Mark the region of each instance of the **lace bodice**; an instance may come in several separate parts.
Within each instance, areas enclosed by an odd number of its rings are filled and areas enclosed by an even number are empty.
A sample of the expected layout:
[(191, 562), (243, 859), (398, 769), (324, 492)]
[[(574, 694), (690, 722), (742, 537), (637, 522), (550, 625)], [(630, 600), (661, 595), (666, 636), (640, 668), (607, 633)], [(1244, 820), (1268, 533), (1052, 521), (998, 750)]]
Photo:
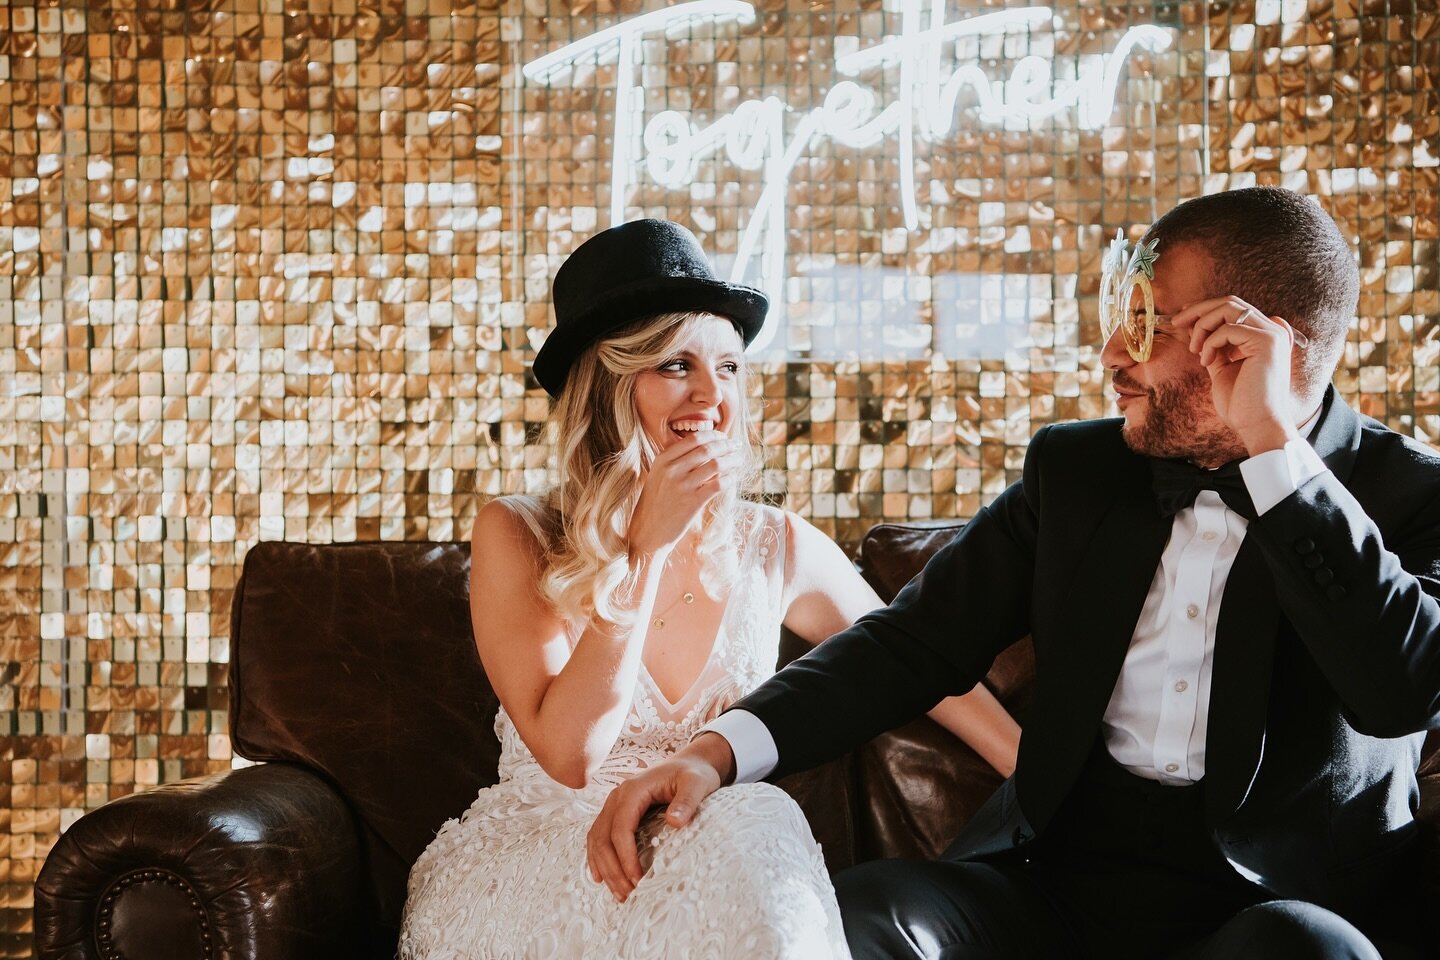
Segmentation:
[[(780, 510), (746, 503), (742, 517), (744, 536), (739, 576), (728, 599), (711, 652), (695, 682), (676, 703), (669, 703), (642, 664), (626, 721), (616, 742), (588, 789), (597, 785), (609, 788), (641, 768), (675, 752), (724, 709), (774, 673), (778, 651), (778, 624), (783, 614), (785, 520)], [(548, 778), (502, 708), (496, 717), (495, 730), (501, 746), (498, 772), (501, 782)]]

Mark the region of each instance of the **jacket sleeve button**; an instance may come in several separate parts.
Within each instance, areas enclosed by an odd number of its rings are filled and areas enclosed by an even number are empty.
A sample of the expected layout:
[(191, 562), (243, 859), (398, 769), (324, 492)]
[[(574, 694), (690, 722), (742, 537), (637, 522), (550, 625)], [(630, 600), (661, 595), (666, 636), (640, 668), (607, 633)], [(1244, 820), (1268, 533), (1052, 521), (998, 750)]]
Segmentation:
[(1315, 582), (1321, 586), (1329, 586), (1334, 580), (1333, 570), (1323, 567), (1315, 571), (1314, 576)]
[(1301, 538), (1295, 541), (1294, 545), (1296, 552), (1302, 555), (1313, 552), (1315, 548), (1314, 542), (1308, 538)]
[(1338, 601), (1346, 595), (1346, 589), (1340, 585), (1336, 584), (1328, 587), (1326, 595), (1331, 601)]

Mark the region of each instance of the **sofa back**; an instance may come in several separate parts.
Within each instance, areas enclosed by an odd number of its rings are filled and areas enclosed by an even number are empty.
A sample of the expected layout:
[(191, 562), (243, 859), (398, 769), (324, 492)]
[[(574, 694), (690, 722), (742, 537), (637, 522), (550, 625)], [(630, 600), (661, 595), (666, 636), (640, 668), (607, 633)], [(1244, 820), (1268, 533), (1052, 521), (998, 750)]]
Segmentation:
[(326, 777), (350, 803), (362, 828), (362, 847), (381, 927), (398, 927), (409, 868), (443, 822), (466, 808), (481, 787), (495, 782), (499, 745), (492, 728), (498, 705), (475, 652), (469, 616), (469, 546), (451, 543), (395, 542), (322, 545), (264, 542), (249, 550), (232, 608), (231, 733), (235, 752), (251, 760), (301, 763)]
[[(398, 924), (408, 869), (442, 823), (466, 808), (481, 787), (495, 782), (499, 747), (492, 727), (498, 704), (474, 649), (469, 610), (469, 546), (455, 543), (386, 542), (315, 545), (264, 541), (249, 551), (232, 609), (231, 734), (236, 753), (251, 760), (298, 763), (325, 775), (356, 811), (378, 914), (384, 927)], [(998, 783), (998, 776), (957, 740), (923, 717), (835, 764), (787, 779), (785, 785), (804, 806), (834, 868), (882, 856), (934, 854)], [(959, 524), (881, 524), (866, 536), (856, 565), (887, 601), (960, 528)], [(1023, 710), (1028, 663), (1025, 650), (997, 664), (995, 689), (1009, 708)], [(805, 649), (792, 638), (782, 646), (782, 663)], [(871, 784), (876, 794), (856, 788), (859, 781)]]
[[(409, 868), (443, 822), (468, 807), (481, 787), (495, 782), (499, 748), (492, 725), (498, 706), (473, 645), (469, 608), (469, 548), (467, 544), (412, 542), (321, 544), (262, 542), (248, 552), (232, 609), (230, 686), (232, 742), (238, 755), (256, 761), (299, 763), (325, 776), (355, 809), (379, 922), (388, 929), (398, 925)], [(998, 782), (992, 771), (953, 737), (925, 719), (883, 737), (853, 757), (788, 779), (785, 785), (804, 806), (834, 868), (879, 856), (935, 852)], [(880, 525), (865, 538), (859, 568), (887, 600), (960, 525), (895, 525)], [(1023, 668), (997, 689), (1009, 706), (1023, 701)], [(879, 797), (868, 797), (854, 787), (860, 774), (884, 783)], [(782, 663), (805, 649), (792, 639), (782, 646)]]

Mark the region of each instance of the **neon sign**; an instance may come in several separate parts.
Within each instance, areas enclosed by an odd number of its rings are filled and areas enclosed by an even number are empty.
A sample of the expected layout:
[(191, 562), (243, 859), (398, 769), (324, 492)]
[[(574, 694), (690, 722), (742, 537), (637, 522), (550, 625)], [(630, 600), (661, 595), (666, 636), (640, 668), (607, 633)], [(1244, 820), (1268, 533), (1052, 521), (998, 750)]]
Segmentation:
[[(1073, 78), (1055, 78), (1050, 60), (1030, 54), (1016, 60), (1007, 80), (992, 80), (975, 60), (963, 61), (963, 38), (1000, 37), (1055, 25), (1050, 7), (1013, 8), (949, 23), (945, 19), (945, 0), (901, 0), (901, 33), (836, 57), (836, 73), (852, 78), (898, 66), (898, 98), (881, 106), (874, 90), (850, 78), (835, 83), (820, 106), (799, 114), (787, 133), (787, 119), (798, 112), (776, 96), (742, 102), (732, 111), (699, 128), (679, 111), (665, 110), (649, 118), (640, 137), (643, 164), (631, 156), (644, 99), (636, 96), (641, 37), (668, 34), (697, 23), (749, 25), (756, 18), (753, 6), (740, 0), (694, 0), (640, 16), (567, 45), (522, 67), (531, 82), (553, 83), (582, 62), (616, 61), (614, 154), (612, 158), (611, 223), (623, 221), (626, 194), (639, 165), (659, 185), (678, 189), (693, 182), (700, 161), (722, 153), (736, 168), (762, 171), (761, 194), (741, 236), (730, 279), (742, 282), (758, 252), (762, 285), (776, 307), (772, 319), (783, 313), (787, 198), (790, 174), (808, 147), (821, 136), (848, 147), (864, 149), (896, 135), (899, 149), (899, 193), (906, 227), (913, 231), (919, 226), (914, 154), (916, 137), (933, 143), (951, 132), (964, 93), (969, 92), (980, 121), (1025, 130), (1033, 121), (1073, 111), (1079, 127), (1098, 130), (1108, 122), (1125, 61), (1135, 49), (1164, 50), (1171, 44), (1170, 32), (1150, 24), (1127, 29), (1112, 52), (1082, 59)], [(751, 349), (764, 349), (779, 325), (768, 322)]]

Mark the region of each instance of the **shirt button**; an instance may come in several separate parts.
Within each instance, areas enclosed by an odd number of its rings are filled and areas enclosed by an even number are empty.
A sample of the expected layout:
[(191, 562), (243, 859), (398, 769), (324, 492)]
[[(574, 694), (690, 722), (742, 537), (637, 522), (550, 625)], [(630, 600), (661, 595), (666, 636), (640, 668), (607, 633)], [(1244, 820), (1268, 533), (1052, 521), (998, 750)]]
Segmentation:
[(1186, 607), (1186, 614), (1188, 618), (1195, 619), (1199, 613), (1199, 607), (1193, 604), (1191, 604)]
[(1207, 542), (1213, 541), (1217, 538), (1217, 534), (1212, 531), (1206, 531), (1201, 534), (1201, 539)]
[(1166, 764), (1164, 769), (1168, 773), (1175, 774), (1179, 769), (1179, 764), (1172, 762)]
[(1183, 679), (1176, 682), (1173, 689), (1177, 692), (1183, 693), (1184, 691), (1188, 689), (1188, 682)]

